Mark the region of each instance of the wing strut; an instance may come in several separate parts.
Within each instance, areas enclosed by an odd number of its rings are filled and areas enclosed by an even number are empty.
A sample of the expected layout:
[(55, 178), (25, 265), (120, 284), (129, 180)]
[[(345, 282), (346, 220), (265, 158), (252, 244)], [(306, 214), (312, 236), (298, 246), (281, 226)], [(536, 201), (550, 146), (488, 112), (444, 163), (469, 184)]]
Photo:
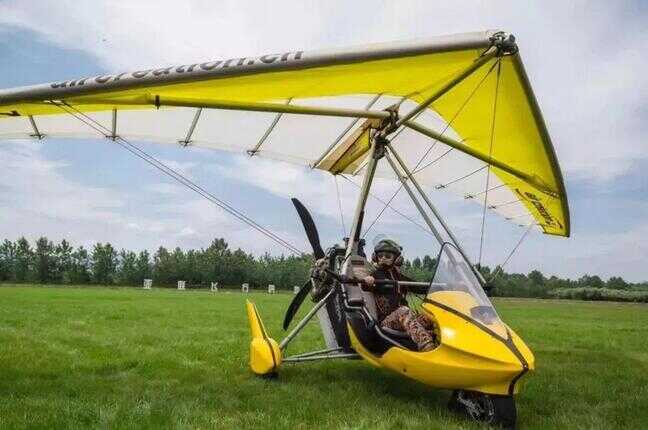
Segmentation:
[(191, 124), (187, 132), (186, 136), (184, 140), (180, 140), (178, 143), (185, 147), (190, 143), (191, 143), (191, 138), (194, 132), (202, 112), (202, 108), (197, 108), (197, 109)]
[(37, 139), (41, 140), (45, 137), (44, 136), (39, 130), (35, 121), (35, 120), (32, 115), (29, 115), (28, 118), (33, 129), (34, 133), (29, 136), (39, 138)]
[[(277, 113), (271, 124), (269, 126), (253, 149), (246, 151), (248, 155), (253, 156), (258, 152), (260, 148), (267, 139), (276, 126), (283, 115), (283, 113), (279, 112), (281, 113)], [(293, 98), (289, 98), (286, 103), (286, 106), (290, 104)]]

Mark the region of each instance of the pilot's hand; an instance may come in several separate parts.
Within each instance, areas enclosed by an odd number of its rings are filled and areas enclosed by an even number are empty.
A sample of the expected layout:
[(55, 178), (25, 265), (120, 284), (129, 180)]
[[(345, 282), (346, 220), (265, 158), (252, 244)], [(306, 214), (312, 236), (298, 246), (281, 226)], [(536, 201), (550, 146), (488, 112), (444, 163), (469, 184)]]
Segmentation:
[(375, 282), (375, 278), (372, 276), (370, 275), (363, 278), (363, 282), (368, 286), (373, 286)]

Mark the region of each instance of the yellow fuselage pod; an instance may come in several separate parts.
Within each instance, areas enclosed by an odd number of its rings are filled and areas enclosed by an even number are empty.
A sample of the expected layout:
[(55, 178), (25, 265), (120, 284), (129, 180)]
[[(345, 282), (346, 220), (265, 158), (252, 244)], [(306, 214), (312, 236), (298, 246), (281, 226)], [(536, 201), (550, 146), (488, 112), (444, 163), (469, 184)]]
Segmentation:
[(252, 339), (250, 345), (250, 366), (253, 372), (258, 375), (265, 375), (275, 373), (282, 361), (281, 351), (276, 341), (268, 336), (262, 321), (254, 304), (249, 301), (246, 301), (247, 312), (250, 325)]
[(472, 390), (496, 395), (511, 395), (517, 393), (519, 388), (517, 382), (527, 371), (534, 369), (534, 358), (532, 352), (515, 333), (498, 319), (496, 323), (484, 325), (438, 302), (424, 304), (421, 311), (435, 318), (441, 328), (440, 344), (436, 349), (426, 352), (417, 352), (395, 347), (390, 348), (381, 356), (374, 355), (361, 345), (350, 325), (349, 328), (352, 345), (357, 352), (373, 365), (384, 367), (421, 382), (439, 388)]

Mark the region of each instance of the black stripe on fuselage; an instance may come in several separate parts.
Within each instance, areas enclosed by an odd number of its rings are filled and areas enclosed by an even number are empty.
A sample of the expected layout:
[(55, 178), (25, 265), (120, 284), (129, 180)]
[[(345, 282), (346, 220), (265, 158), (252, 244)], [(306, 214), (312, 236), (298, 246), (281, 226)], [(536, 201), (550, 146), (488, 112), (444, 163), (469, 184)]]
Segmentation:
[(507, 328), (507, 335), (507, 339), (499, 335), (485, 325), (474, 319), (460, 312), (453, 308), (433, 300), (426, 298), (424, 302), (434, 305), (457, 316), (474, 325), (483, 331), (487, 333), (497, 340), (503, 343), (516, 357), (520, 362), (524, 369), (515, 377), (514, 377), (509, 385), (509, 395), (513, 394), (515, 385), (520, 378), (528, 371), (528, 363), (515, 344)]

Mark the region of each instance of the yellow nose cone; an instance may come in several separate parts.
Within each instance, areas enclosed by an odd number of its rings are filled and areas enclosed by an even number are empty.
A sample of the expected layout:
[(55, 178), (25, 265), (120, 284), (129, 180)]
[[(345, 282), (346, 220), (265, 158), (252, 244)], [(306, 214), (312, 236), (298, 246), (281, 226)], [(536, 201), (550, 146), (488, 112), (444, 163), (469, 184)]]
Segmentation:
[(250, 345), (250, 366), (252, 371), (258, 375), (265, 375), (275, 372), (278, 368), (282, 360), (280, 348), (276, 341), (268, 336), (262, 321), (254, 304), (248, 301), (246, 304), (252, 339)]
[(250, 344), (250, 367), (253, 372), (258, 375), (265, 375), (274, 372), (278, 368), (281, 361), (281, 353), (277, 342), (273, 339), (268, 338), (267, 340), (260, 338), (254, 338)]

